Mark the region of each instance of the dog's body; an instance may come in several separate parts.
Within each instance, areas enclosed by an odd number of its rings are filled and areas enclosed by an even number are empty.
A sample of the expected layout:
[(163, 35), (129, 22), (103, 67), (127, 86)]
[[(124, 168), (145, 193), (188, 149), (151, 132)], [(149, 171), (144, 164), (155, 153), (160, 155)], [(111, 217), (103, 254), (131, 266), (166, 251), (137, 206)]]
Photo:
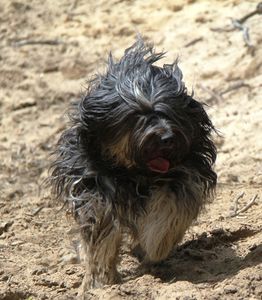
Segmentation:
[(185, 232), (205, 204), (212, 196), (216, 183), (216, 175), (212, 169), (216, 156), (216, 150), (210, 136), (214, 128), (201, 104), (188, 95), (182, 81), (182, 74), (176, 63), (159, 67), (152, 65), (164, 55), (154, 53), (152, 48), (139, 39), (131, 48), (127, 49), (122, 59), (115, 63), (110, 55), (106, 74), (98, 76), (92, 81), (86, 95), (79, 104), (74, 105), (71, 116), (72, 126), (63, 133), (58, 144), (55, 161), (52, 167), (52, 180), (55, 194), (68, 202), (76, 220), (80, 226), (87, 266), (86, 275), (82, 286), (83, 290), (96, 286), (115, 283), (119, 279), (116, 267), (118, 260), (118, 253), (122, 239), (122, 233), (128, 231), (132, 236), (135, 245), (139, 244), (145, 255), (143, 259), (147, 262), (157, 262), (166, 258), (174, 247), (182, 238)]

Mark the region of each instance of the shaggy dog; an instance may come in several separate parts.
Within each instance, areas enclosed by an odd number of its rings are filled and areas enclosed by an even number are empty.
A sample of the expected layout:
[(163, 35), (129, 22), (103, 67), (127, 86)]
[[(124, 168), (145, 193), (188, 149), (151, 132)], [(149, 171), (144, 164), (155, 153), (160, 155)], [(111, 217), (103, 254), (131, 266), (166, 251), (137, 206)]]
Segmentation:
[(86, 272), (82, 287), (83, 292), (89, 288), (118, 282), (119, 278), (117, 271), (118, 254), (124, 232), (129, 232), (133, 239), (134, 245), (138, 245), (144, 251), (144, 262), (159, 262), (167, 257), (209, 199), (211, 199), (216, 185), (216, 175), (212, 168), (216, 158), (216, 149), (211, 139), (211, 133), (215, 130), (202, 105), (188, 94), (182, 79), (182, 73), (176, 61), (172, 64), (167, 64), (160, 67), (153, 64), (165, 55), (155, 52), (153, 46), (146, 43), (139, 37), (135, 44), (126, 50), (122, 58), (117, 62), (109, 55), (107, 70), (103, 75), (98, 75), (91, 81), (83, 99), (71, 108), (71, 126), (63, 132), (56, 149), (51, 178), (54, 193), (59, 198), (68, 203), (76, 221), (80, 226), (83, 247), (86, 255)]

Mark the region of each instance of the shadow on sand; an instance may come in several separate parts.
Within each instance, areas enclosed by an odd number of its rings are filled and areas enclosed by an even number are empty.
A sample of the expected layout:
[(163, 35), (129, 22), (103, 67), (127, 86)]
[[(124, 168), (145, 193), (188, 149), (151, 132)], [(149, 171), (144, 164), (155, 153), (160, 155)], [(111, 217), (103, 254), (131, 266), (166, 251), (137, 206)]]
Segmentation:
[(177, 248), (171, 256), (166, 260), (160, 263), (152, 265), (145, 272), (159, 278), (164, 282), (187, 280), (193, 283), (210, 282), (214, 282), (221, 281), (239, 272), (240, 270), (260, 264), (262, 261), (262, 244), (254, 246), (248, 249), (249, 253), (244, 257), (237, 255), (235, 250), (237, 241), (254, 235), (259, 231), (246, 228), (240, 228), (239, 230), (232, 232), (221, 229), (215, 230), (208, 233), (204, 233), (193, 240), (186, 242)]

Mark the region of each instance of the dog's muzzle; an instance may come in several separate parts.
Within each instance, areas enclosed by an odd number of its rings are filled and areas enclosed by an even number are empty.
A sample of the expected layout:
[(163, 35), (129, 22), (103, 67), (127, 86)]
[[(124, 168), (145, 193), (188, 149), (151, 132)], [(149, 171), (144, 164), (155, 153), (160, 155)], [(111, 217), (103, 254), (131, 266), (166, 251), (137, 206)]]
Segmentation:
[(145, 153), (146, 159), (146, 164), (149, 169), (154, 172), (161, 173), (166, 173), (169, 171), (171, 163), (170, 158), (172, 150), (174, 147), (174, 137), (173, 133), (166, 133), (160, 136), (155, 136), (150, 144), (146, 149)]

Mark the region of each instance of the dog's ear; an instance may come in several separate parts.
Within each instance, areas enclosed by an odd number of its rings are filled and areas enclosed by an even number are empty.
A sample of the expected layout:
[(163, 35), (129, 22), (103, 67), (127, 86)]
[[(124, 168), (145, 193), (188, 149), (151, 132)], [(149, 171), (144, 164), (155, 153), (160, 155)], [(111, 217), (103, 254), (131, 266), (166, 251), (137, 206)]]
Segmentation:
[(190, 117), (198, 123), (200, 129), (203, 129), (205, 133), (209, 135), (212, 131), (216, 133), (217, 132), (205, 109), (203, 108), (207, 105), (194, 99), (192, 95), (187, 95), (186, 104), (186, 108), (188, 113)]
[(59, 140), (56, 149), (53, 153), (54, 160), (49, 169), (50, 175), (49, 180), (52, 188), (52, 192), (56, 198), (61, 199), (65, 201), (69, 198), (73, 188), (79, 180), (87, 175), (88, 169), (88, 164), (86, 155), (82, 152), (81, 147), (79, 143), (79, 137), (76, 128), (71, 128), (65, 131), (64, 131)]

